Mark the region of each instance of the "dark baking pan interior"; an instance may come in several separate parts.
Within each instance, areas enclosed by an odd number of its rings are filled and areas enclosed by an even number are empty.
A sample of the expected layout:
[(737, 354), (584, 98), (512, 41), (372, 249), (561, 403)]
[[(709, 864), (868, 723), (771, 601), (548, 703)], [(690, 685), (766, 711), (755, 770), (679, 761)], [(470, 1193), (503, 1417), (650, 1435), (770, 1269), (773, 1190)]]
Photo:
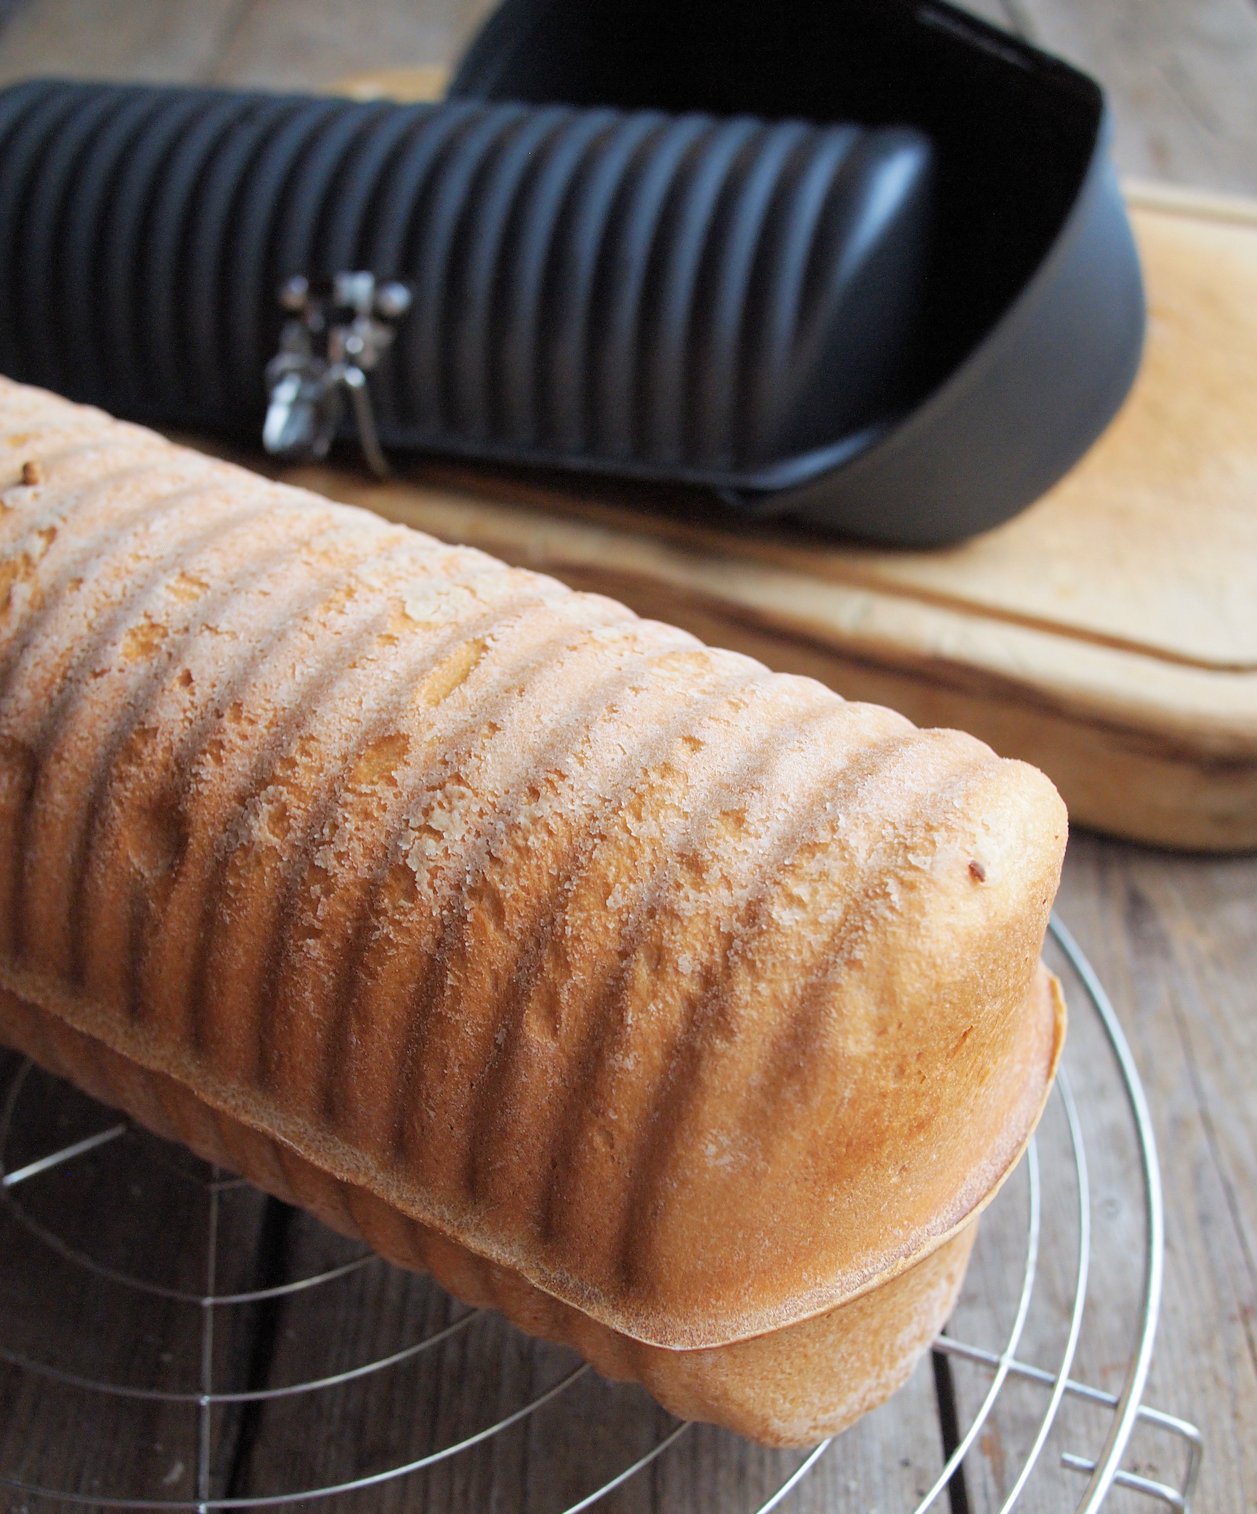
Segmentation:
[[(518, 100), (841, 121), (918, 130), (934, 147), (936, 191), (924, 297), (877, 422), (858, 431), (833, 427), (825, 442), (750, 470), (720, 490), (726, 502), (758, 515), (791, 515), (824, 527), (913, 544), (950, 541), (994, 525), (1033, 501), (1071, 466), (1111, 419), (1133, 380), (1141, 349), (1144, 313), (1138, 261), (1108, 154), (1109, 121), (1102, 92), (1089, 77), (947, 5), (906, 0), (782, 0), (771, 5), (730, 5), (721, 0), (507, 0), (476, 38), (452, 81), (452, 95)], [(840, 355), (828, 388), (836, 395), (844, 383)]]

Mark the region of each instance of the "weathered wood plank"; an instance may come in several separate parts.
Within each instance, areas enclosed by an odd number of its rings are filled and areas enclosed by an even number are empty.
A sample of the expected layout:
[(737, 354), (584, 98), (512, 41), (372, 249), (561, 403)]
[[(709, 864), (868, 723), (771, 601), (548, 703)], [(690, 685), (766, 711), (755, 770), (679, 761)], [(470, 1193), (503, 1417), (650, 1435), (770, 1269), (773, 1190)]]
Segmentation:
[[(1243, 966), (1257, 960), (1257, 915), (1251, 907), (1256, 870), (1252, 863), (1174, 861), (1084, 837), (1072, 841), (1060, 906), (1116, 1001), (1154, 1112), (1167, 1207), (1166, 1294), (1147, 1401), (1203, 1425), (1208, 1441), (1199, 1508), (1250, 1508), (1257, 1499), (1257, 1454), (1250, 1428), (1257, 1420), (1257, 1358), (1252, 1343), (1257, 1284), (1252, 1262), (1254, 1123), (1250, 1089), (1257, 1043)], [(1117, 1392), (1134, 1335), (1143, 1238), (1129, 1118), (1115, 1099), (1111, 1062), (1083, 1004), (1073, 1004), (1067, 1060), (1087, 1138), (1093, 1192), (1094, 1260), (1076, 1378)], [(1066, 1259), (1074, 1238), (1073, 1193), (1048, 1177), (1064, 1170), (1061, 1124), (1050, 1117), (1043, 1130), (1045, 1259), (1041, 1301), (1031, 1319), (1020, 1355), (1049, 1367), (1064, 1344), (1070, 1291)], [(970, 1492), (974, 1511), (999, 1509), (1047, 1401), (1042, 1388), (1013, 1393), (971, 1463)], [(997, 1215), (979, 1249), (956, 1329), (980, 1337), (994, 1335), (1006, 1276), (1020, 1265), (1022, 1238)], [(1072, 1474), (1050, 1475), (1060, 1449), (1094, 1453), (1108, 1424), (1103, 1410), (1069, 1407), (1021, 1506), (1030, 1514), (1049, 1514), (1062, 1507), (1060, 1487), (1082, 1487)], [(1134, 1440), (1126, 1466), (1174, 1485), (1183, 1473), (1183, 1448), (1165, 1435), (1143, 1432)], [(986, 1382), (957, 1369), (958, 1392), (965, 1412), (972, 1413)], [(1131, 1494), (1114, 1498), (1115, 1510), (1140, 1508)]]
[(1253, 1263), (1257, 1221), (1257, 1109), (1252, 1092), (1257, 1053), (1254, 983), (1257, 979), (1257, 868), (1253, 863), (1179, 859), (1089, 842), (1076, 848), (1065, 896), (1085, 946), (1121, 1006), (1156, 1119), (1167, 1199), (1166, 1303), (1150, 1389), (1153, 1399), (1199, 1419), (1209, 1439), (1201, 1509), (1257, 1508), (1257, 1345), (1257, 1270)]
[(158, 4), (100, 3), (96, 0), (33, 0), (17, 9), (0, 32), (0, 85), (31, 76), (113, 78), (141, 81), (201, 81), (210, 78), (230, 34), (243, 15), (250, 0), (159, 0)]
[(371, 5), (368, 25), (361, 10), (350, 5), (310, 4), (309, 0), (250, 0), (214, 69), (213, 81), (226, 84), (284, 89), (327, 89), (346, 77), (363, 72), (444, 62), (458, 55), (473, 30), (491, 7), (491, 0), (432, 0), (420, 6), (412, 0), (379, 0)]
[[(201, 1424), (196, 1397), (208, 1383), (217, 1388), (239, 1376), (253, 1337), (256, 1309), (216, 1305), (210, 1343), (211, 1376), (203, 1378), (205, 1312), (198, 1301), (208, 1289), (210, 1206), (205, 1166), (141, 1131), (133, 1131), (54, 1169), (28, 1177), (0, 1195), (0, 1434), (0, 1475), (55, 1490), (128, 1498), (139, 1488), (161, 1498), (196, 1495)], [(3, 1150), (9, 1173), (119, 1123), (116, 1115), (37, 1070), (24, 1079)], [(264, 1200), (248, 1187), (233, 1186), (217, 1194), (215, 1294), (251, 1287)], [(231, 1456), (240, 1424), (235, 1409), (218, 1416), (212, 1473)], [(80, 1386), (13, 1363), (11, 1353), (98, 1385)], [(8, 1094), (21, 1059), (0, 1048), (0, 1097)], [(175, 1400), (144, 1400), (107, 1390), (131, 1387), (178, 1395)], [(0, 1483), (0, 1509), (19, 1508)]]
[[(1158, 1121), (1170, 1224), (1166, 1301), (1151, 1389), (1152, 1401), (1200, 1419), (1210, 1440), (1201, 1508), (1239, 1509), (1257, 1506), (1257, 1470), (1251, 1426), (1257, 1422), (1254, 1258), (1257, 1230), (1257, 1121), (1250, 1089), (1257, 1060), (1252, 984), (1257, 980), (1257, 865), (1172, 859), (1083, 839), (1073, 842), (1062, 907), (1123, 1006)], [(1011, 5), (1038, 41), (1068, 53), (1109, 83), (1119, 115), (1118, 156), (1126, 171), (1169, 175), (1237, 189), (1257, 189), (1253, 143), (1254, 8), (1240, 0), (1204, 0), (1189, 7), (1159, 0), (982, 0), (971, 7), (999, 24)], [(455, 7), (413, 6), (414, 33), (379, 48), (361, 17), (321, 24), (315, 15), (344, 9), (328, 0), (306, 0), (299, 17), (301, 66), (282, 54), (287, 22), (272, 22), (289, 7), (233, 0), (163, 0), (161, 5), (31, 0), (0, 35), (0, 81), (38, 72), (283, 83), (303, 88), (388, 64), (435, 61), (443, 52), (420, 36), (420, 23), (454, 27)], [(66, 1471), (85, 1450), (114, 1441), (121, 1475), (139, 1446), (145, 1473), (172, 1472), (189, 1440), (144, 1412), (119, 1420), (92, 1419), (66, 1398), (53, 1411), (14, 1397), (13, 1375), (0, 1372), (0, 1467), (21, 1453)], [(739, 1508), (726, 1494), (760, 1454), (698, 1431), (607, 1506), (628, 1511)], [(447, 1473), (444, 1485), (495, 1510), (517, 1510), (521, 1475), (540, 1509), (560, 1505), (597, 1457), (582, 1445), (552, 1461), (540, 1420), (520, 1447), (501, 1447), (486, 1467)], [(50, 1268), (34, 1283), (15, 1281), (6, 1231), (0, 1238), (0, 1316), (5, 1341), (16, 1319), (33, 1339), (65, 1320), (89, 1333), (73, 1287), (59, 1287)], [(183, 1337), (160, 1309), (109, 1321), (97, 1343), (121, 1355), (138, 1346), (141, 1365), (172, 1371)], [(829, 1455), (789, 1507), (813, 1514), (855, 1507), (895, 1508), (886, 1488), (864, 1497), (847, 1485), (851, 1437)], [(622, 1448), (617, 1392), (590, 1385), (578, 1404), (577, 1436), (605, 1437), (600, 1456)], [(999, 1262), (1003, 1207), (990, 1222), (968, 1293), (979, 1300)], [(1004, 1432), (981, 1447), (991, 1483), (974, 1474), (974, 1508), (999, 1481)], [(935, 1452), (928, 1386), (914, 1412), (922, 1470)], [(413, 1508), (410, 1482), (361, 1503), (362, 1508)], [(346, 1316), (348, 1330), (387, 1333), (383, 1306), (375, 1315)], [(1060, 1336), (1060, 1286), (1048, 1279), (1056, 1313), (1042, 1327)], [(402, 1396), (390, 1403), (386, 1425), (418, 1410)], [(281, 1341), (272, 1370), (294, 1361)], [(223, 1379), (244, 1369), (240, 1359), (222, 1364)], [(1113, 1505), (1135, 1512), (1148, 1506), (1129, 1498)], [(186, 1465), (169, 1486), (188, 1488)], [(1149, 1466), (1161, 1452), (1144, 1441)], [(542, 1502), (554, 1475), (552, 1504)]]

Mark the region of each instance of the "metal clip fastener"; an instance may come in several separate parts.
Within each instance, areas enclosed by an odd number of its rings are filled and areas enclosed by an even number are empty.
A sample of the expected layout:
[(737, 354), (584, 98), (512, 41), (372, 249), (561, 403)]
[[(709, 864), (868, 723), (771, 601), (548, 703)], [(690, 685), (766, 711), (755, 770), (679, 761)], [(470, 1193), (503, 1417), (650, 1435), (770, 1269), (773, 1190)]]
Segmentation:
[(321, 281), (298, 275), (287, 279), (278, 291), (279, 304), (290, 314), (281, 331), (280, 348), (265, 370), (268, 406), (262, 433), (263, 445), (270, 454), (303, 462), (325, 457), (342, 421), (345, 393), (349, 395), (358, 436), (368, 466), (381, 478), (390, 472), (379, 442), (367, 377), (394, 338), (396, 325), (411, 307), (411, 293), (403, 283), (377, 280), (369, 271), (343, 271)]

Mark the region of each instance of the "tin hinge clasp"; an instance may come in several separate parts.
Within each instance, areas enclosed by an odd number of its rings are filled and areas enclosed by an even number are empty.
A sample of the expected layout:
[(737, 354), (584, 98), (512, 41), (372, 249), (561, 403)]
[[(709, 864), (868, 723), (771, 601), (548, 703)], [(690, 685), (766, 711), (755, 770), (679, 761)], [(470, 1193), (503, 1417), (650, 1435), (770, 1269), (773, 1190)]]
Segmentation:
[(381, 478), (390, 472), (381, 447), (367, 377), (394, 339), (397, 325), (412, 305), (411, 291), (399, 281), (378, 281), (370, 271), (343, 271), (319, 281), (298, 274), (284, 281), (277, 298), (288, 315), (281, 332), (279, 350), (265, 368), (268, 405), (261, 438), (268, 453), (290, 460), (309, 461), (325, 457), (342, 423), (347, 394), (354, 425), (368, 466)]

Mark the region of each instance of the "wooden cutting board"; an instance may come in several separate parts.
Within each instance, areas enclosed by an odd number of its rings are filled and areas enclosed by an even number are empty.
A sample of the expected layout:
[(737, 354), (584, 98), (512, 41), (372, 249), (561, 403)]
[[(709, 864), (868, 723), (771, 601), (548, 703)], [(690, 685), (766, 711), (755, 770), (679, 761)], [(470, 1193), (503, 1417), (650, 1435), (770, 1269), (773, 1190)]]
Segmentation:
[(332, 468), (289, 470), (287, 478), (451, 540), (471, 542), (509, 560), (622, 599), (643, 613), (679, 623), (710, 641), (747, 651), (776, 668), (815, 676), (850, 698), (889, 703), (920, 723), (968, 728), (1003, 753), (1031, 759), (1057, 781), (1076, 823), (1139, 840), (1192, 849), (1237, 850), (1257, 847), (1257, 205), (1134, 188), (1130, 198), (1148, 286), (1150, 317), (1146, 360), (1132, 395), (1115, 423), (1072, 474), (1025, 514), (973, 542), (944, 550), (905, 552), (846, 545), (779, 528), (725, 529), (643, 514), (616, 491), (424, 468), (383, 484)]

